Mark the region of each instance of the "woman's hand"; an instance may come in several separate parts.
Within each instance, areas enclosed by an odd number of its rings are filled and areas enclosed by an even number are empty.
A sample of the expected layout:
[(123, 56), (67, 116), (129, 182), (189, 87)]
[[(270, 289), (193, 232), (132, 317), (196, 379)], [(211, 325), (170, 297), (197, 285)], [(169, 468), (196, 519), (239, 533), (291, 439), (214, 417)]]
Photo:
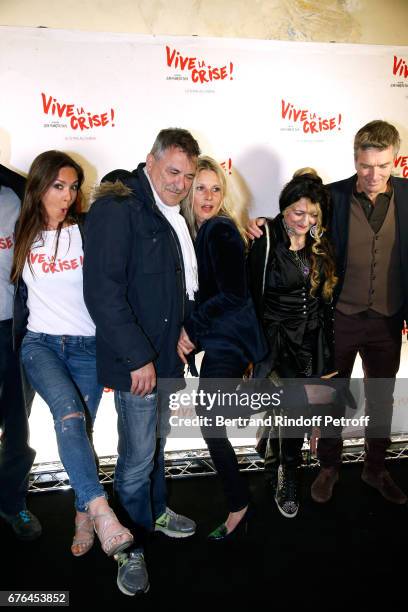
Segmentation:
[(188, 335), (182, 326), (177, 346), (177, 351), (180, 358), (184, 364), (188, 364), (187, 363), (186, 355), (189, 355), (196, 347), (191, 341)]

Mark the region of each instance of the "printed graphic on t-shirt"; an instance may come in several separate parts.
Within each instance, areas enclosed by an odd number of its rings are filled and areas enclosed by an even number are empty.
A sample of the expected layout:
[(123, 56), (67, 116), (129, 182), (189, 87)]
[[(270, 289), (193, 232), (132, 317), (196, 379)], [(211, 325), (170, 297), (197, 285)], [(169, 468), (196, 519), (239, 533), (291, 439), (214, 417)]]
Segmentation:
[(14, 234), (10, 234), (12, 235), (4, 236), (0, 236), (0, 250), (9, 250), (13, 248), (14, 244)]
[(64, 259), (60, 258), (55, 259), (54, 256), (50, 256), (47, 254), (30, 252), (30, 262), (34, 271), (39, 270), (46, 274), (51, 273), (51, 274), (74, 270), (83, 266), (83, 257), (82, 255), (78, 257)]
[(57, 335), (90, 336), (95, 335), (95, 326), (86, 308), (83, 296), (83, 250), (81, 234), (77, 225), (73, 225), (62, 229), (58, 238), (56, 230), (45, 231), (37, 242), (33, 245), (23, 271), (23, 279), (28, 289), (27, 307), (29, 312), (28, 323), (28, 329), (33, 332)]

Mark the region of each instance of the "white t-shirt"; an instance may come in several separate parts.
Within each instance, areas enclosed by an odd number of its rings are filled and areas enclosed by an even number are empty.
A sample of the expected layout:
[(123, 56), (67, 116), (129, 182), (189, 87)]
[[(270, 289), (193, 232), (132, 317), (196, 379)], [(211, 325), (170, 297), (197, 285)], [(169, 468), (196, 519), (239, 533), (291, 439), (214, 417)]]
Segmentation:
[(29, 255), (34, 275), (26, 261), (23, 271), (23, 279), (28, 289), (28, 297), (27, 304), (29, 311), (28, 330), (38, 333), (56, 335), (95, 336), (95, 326), (85, 306), (83, 295), (83, 253), (82, 240), (78, 225), (72, 225), (61, 230), (58, 247), (58, 251), (54, 260), (57, 230), (42, 231), (42, 237), (38, 242), (34, 243)]
[(20, 212), (20, 201), (16, 194), (10, 189), (0, 185), (0, 321), (6, 320), (12, 318), (13, 314), (13, 286), (10, 282), (10, 274), (12, 265), (14, 246), (14, 227)]

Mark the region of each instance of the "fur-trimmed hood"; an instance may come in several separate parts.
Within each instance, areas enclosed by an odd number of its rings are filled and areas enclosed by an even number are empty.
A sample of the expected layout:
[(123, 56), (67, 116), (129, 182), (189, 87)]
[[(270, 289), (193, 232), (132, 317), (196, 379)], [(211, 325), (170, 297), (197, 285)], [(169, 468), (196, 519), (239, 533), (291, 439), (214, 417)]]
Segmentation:
[(92, 192), (91, 197), (91, 203), (100, 198), (108, 196), (119, 197), (127, 197), (132, 193), (132, 189), (119, 180), (115, 180), (114, 182), (107, 181), (103, 181), (100, 185), (95, 187)]

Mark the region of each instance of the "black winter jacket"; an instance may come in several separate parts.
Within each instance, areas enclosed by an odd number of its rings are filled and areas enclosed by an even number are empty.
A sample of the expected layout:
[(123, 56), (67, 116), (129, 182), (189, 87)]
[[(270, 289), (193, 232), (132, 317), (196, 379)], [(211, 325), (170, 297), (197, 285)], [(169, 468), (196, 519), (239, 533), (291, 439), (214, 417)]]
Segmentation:
[(87, 308), (96, 325), (97, 363), (99, 383), (118, 390), (129, 391), (131, 383), (130, 372), (154, 361), (158, 377), (167, 378), (177, 378), (183, 375), (183, 365), (177, 354), (177, 343), (185, 311), (185, 286), (183, 261), (179, 241), (172, 227), (156, 206), (151, 188), (143, 169), (143, 163), (127, 177), (123, 177), (123, 183), (102, 183), (99, 194), (88, 214), (85, 230), (84, 295)]
[(267, 344), (256, 316), (255, 309), (248, 288), (246, 260), (244, 244), (233, 222), (226, 217), (220, 216), (206, 221), (199, 230), (195, 245), (197, 255), (199, 288), (198, 306), (184, 326), (190, 338), (199, 349), (213, 352), (228, 350), (231, 354), (235, 353), (242, 361), (255, 362), (263, 358), (267, 350)]

